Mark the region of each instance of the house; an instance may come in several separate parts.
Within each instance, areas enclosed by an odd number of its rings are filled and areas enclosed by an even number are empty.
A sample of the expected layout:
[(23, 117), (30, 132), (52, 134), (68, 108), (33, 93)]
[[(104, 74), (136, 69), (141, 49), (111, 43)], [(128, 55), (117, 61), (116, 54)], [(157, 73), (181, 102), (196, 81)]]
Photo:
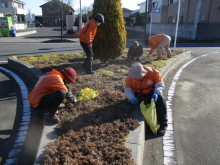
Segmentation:
[(15, 0), (0, 0), (0, 15), (6, 17), (12, 17), (14, 28), (17, 30), (19, 30), (27, 28), (26, 20), (25, 18), (27, 14), (25, 8), (25, 3), (21, 2), (23, 1)]
[(178, 37), (183, 39), (202, 40), (220, 40), (220, 30), (219, 32), (220, 24), (220, 0), (179, 0), (148, 0), (146, 5), (145, 1), (140, 4), (140, 13), (144, 12), (145, 6), (148, 10), (148, 13), (145, 14), (147, 18), (147, 22), (146, 26), (138, 27), (130, 27), (130, 29), (136, 30), (144, 32), (144, 27), (149, 34), (149, 29), (152, 29), (152, 34), (161, 33), (165, 33), (170, 35), (173, 37), (175, 36), (175, 32), (178, 12), (178, 6), (180, 1), (180, 10), (178, 32)]
[(133, 11), (129, 9), (125, 8), (122, 8), (124, 20), (125, 20), (126, 24), (129, 24), (130, 22), (129, 17), (132, 13)]
[(73, 14), (75, 11), (72, 7), (60, 1), (56, 0), (52, 0), (40, 6), (42, 8), (42, 12), (43, 20), (44, 25), (60, 25), (62, 23), (64, 25), (66, 25), (66, 15), (73, 15)]
[(122, 8), (123, 12), (123, 16), (124, 18), (128, 18), (132, 13), (133, 11), (129, 9), (125, 8)]

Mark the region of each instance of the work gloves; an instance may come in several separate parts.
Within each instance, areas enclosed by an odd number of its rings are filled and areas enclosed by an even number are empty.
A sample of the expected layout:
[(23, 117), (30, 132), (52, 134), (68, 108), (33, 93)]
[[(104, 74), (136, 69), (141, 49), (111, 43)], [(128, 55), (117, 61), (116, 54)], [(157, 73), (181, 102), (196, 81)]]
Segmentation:
[(154, 53), (155, 50), (151, 50), (149, 53), (150, 56), (153, 52)]
[(137, 104), (138, 103), (138, 99), (136, 97), (132, 97), (130, 100), (131, 104)]
[(154, 99), (154, 102), (157, 102), (159, 93), (158, 91), (155, 91), (153, 94), (152, 98)]
[(73, 95), (71, 91), (68, 91), (66, 97), (66, 99), (70, 102), (74, 104), (74, 103), (78, 102), (78, 101), (74, 95)]
[[(154, 100), (154, 102), (157, 102), (159, 93), (158, 91), (155, 91), (152, 96), (152, 97)], [(130, 99), (131, 104), (137, 104), (138, 102), (138, 100), (135, 96)]]

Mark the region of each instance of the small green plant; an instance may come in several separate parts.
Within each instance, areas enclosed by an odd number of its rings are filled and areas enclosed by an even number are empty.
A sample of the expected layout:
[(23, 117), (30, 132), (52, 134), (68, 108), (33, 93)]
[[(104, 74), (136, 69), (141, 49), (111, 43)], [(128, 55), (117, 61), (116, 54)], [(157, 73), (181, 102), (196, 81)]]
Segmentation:
[(98, 76), (108, 76), (110, 77), (114, 76), (114, 72), (107, 70), (103, 69), (99, 69), (96, 74)]

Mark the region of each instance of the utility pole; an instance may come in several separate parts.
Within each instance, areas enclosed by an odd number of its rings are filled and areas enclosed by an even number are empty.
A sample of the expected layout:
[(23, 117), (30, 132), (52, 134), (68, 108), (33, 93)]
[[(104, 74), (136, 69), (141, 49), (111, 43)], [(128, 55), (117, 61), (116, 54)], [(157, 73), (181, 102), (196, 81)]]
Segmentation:
[(179, 17), (180, 13), (181, 1), (182, 0), (179, 0), (178, 7), (177, 19), (176, 24), (175, 38), (174, 43), (174, 49), (176, 49), (176, 43), (178, 31)]
[(149, 33), (149, 37), (151, 37), (152, 31), (152, 23), (153, 17), (152, 13), (153, 15), (153, 10), (154, 6), (152, 0), (149, 0), (149, 5), (150, 11), (149, 12), (150, 16), (150, 20)]
[(79, 31), (81, 29), (82, 25), (82, 17), (81, 4), (81, 0), (80, 1), (80, 7), (79, 20)]
[(196, 40), (197, 34), (197, 29), (200, 16), (201, 7), (202, 3), (203, 0), (198, 0), (197, 3), (197, 5), (195, 17), (193, 29), (192, 38), (194, 40)]
[(149, 3), (148, 5), (148, 0), (146, 0), (145, 5), (145, 20), (144, 33), (144, 37), (145, 39), (147, 35), (146, 34), (147, 20), (148, 7)]

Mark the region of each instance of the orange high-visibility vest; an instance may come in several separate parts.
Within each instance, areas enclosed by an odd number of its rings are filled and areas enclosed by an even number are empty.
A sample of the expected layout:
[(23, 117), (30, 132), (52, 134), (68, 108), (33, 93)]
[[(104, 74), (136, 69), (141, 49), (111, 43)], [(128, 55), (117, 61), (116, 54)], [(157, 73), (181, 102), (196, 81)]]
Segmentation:
[(64, 79), (63, 75), (58, 71), (55, 69), (54, 69), (50, 72), (48, 72), (41, 77), (38, 81), (35, 86), (32, 90), (28, 96), (28, 99), (31, 106), (37, 108), (39, 104), (42, 98), (42, 97), (46, 95), (54, 92), (58, 90), (64, 90), (66, 93), (68, 90), (63, 81)]
[(149, 38), (148, 37), (149, 44), (151, 48), (151, 53), (152, 51), (153, 50), (157, 49), (157, 48), (159, 44), (164, 38), (165, 34), (161, 33), (162, 34), (157, 34)]
[(162, 82), (162, 79), (160, 73), (155, 69), (151, 67), (144, 67), (147, 71), (146, 75), (144, 76), (142, 80), (135, 79), (130, 77), (127, 77), (125, 80), (126, 85), (124, 86), (127, 88), (131, 88), (134, 93), (138, 93), (147, 94), (152, 93), (155, 87), (153, 86), (159, 82)]
[(91, 19), (81, 30), (80, 28), (79, 35), (79, 39), (81, 42), (85, 42), (86, 43), (91, 44), (94, 39), (95, 36), (97, 31), (97, 25), (95, 20), (93, 19)]

